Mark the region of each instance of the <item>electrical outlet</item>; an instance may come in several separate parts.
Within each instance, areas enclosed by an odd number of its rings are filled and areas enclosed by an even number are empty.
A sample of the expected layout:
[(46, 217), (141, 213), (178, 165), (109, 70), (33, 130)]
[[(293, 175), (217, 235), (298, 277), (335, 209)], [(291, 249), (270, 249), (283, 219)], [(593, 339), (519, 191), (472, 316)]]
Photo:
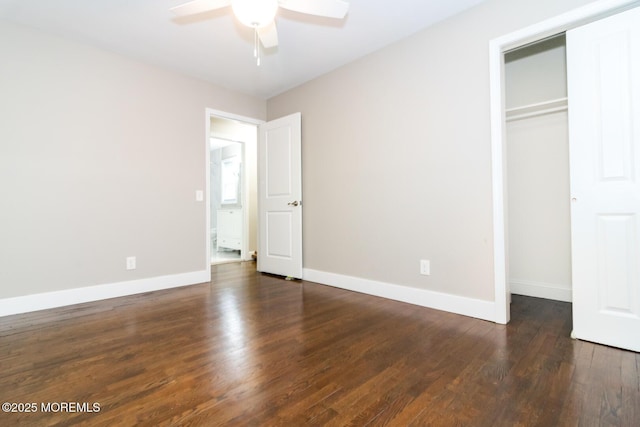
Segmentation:
[(420, 260), (420, 274), (423, 275), (430, 275), (430, 261), (428, 260)]
[(135, 270), (136, 268), (136, 258), (135, 256), (131, 256), (126, 258), (126, 269), (129, 270)]

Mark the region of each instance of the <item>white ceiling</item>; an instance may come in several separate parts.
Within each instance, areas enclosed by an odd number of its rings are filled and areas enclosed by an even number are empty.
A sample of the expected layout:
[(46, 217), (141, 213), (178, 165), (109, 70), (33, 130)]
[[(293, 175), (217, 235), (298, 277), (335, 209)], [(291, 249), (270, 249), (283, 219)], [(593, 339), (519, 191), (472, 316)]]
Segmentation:
[(266, 99), (305, 82), (383, 47), (477, 4), (484, 0), (348, 0), (351, 9), (344, 21), (315, 17), (280, 9), (276, 18), (280, 46), (263, 52), (262, 64), (257, 68), (253, 54), (253, 30), (236, 23), (230, 8), (177, 19), (168, 11), (170, 7), (184, 3), (188, 0), (0, 0), (0, 19), (32, 27), (148, 62), (214, 83), (218, 85)]

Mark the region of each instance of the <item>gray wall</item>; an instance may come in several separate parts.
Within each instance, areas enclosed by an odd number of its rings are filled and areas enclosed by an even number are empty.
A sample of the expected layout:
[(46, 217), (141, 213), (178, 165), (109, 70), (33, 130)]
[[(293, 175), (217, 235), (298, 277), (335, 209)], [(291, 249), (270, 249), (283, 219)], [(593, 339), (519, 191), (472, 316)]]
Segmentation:
[[(588, 3), (584, 0), (554, 1), (490, 0), (470, 10), (268, 101), (268, 116), (271, 120), (300, 110), (303, 118), (304, 263), (306, 268), (410, 286), (490, 301), (494, 300), (491, 164), (488, 43), (492, 39)], [(431, 259), (432, 276), (420, 276), (418, 262), (420, 258)]]
[[(259, 119), (266, 117), (266, 102), (100, 50), (9, 24), (0, 23), (0, 198), (0, 298), (197, 271), (206, 270), (205, 205), (195, 201), (195, 190), (205, 190), (205, 111), (207, 107)], [(125, 271), (126, 256), (137, 256), (137, 270)]]

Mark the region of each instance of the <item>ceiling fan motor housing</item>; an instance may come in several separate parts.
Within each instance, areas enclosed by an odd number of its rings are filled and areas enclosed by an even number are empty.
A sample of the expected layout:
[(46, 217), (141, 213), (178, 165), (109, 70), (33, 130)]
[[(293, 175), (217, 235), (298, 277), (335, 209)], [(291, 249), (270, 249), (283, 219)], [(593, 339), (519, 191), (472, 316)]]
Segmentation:
[(248, 27), (257, 28), (263, 27), (269, 24), (274, 20), (278, 7), (278, 0), (232, 0), (231, 4), (234, 13), (240, 22)]

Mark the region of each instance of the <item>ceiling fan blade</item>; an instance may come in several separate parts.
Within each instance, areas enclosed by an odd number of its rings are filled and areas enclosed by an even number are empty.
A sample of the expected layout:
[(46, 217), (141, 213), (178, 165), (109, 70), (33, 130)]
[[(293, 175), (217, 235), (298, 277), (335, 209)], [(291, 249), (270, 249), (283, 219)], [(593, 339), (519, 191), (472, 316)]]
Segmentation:
[(276, 27), (275, 22), (273, 22), (265, 27), (257, 28), (258, 35), (261, 42), (264, 48), (269, 48), (274, 47), (278, 45), (278, 36)]
[(349, 8), (349, 3), (341, 0), (279, 0), (279, 7), (297, 12), (319, 16), (343, 19), (346, 15)]
[(217, 9), (231, 5), (231, 0), (194, 0), (171, 8), (169, 10), (178, 16), (186, 16), (209, 11)]

